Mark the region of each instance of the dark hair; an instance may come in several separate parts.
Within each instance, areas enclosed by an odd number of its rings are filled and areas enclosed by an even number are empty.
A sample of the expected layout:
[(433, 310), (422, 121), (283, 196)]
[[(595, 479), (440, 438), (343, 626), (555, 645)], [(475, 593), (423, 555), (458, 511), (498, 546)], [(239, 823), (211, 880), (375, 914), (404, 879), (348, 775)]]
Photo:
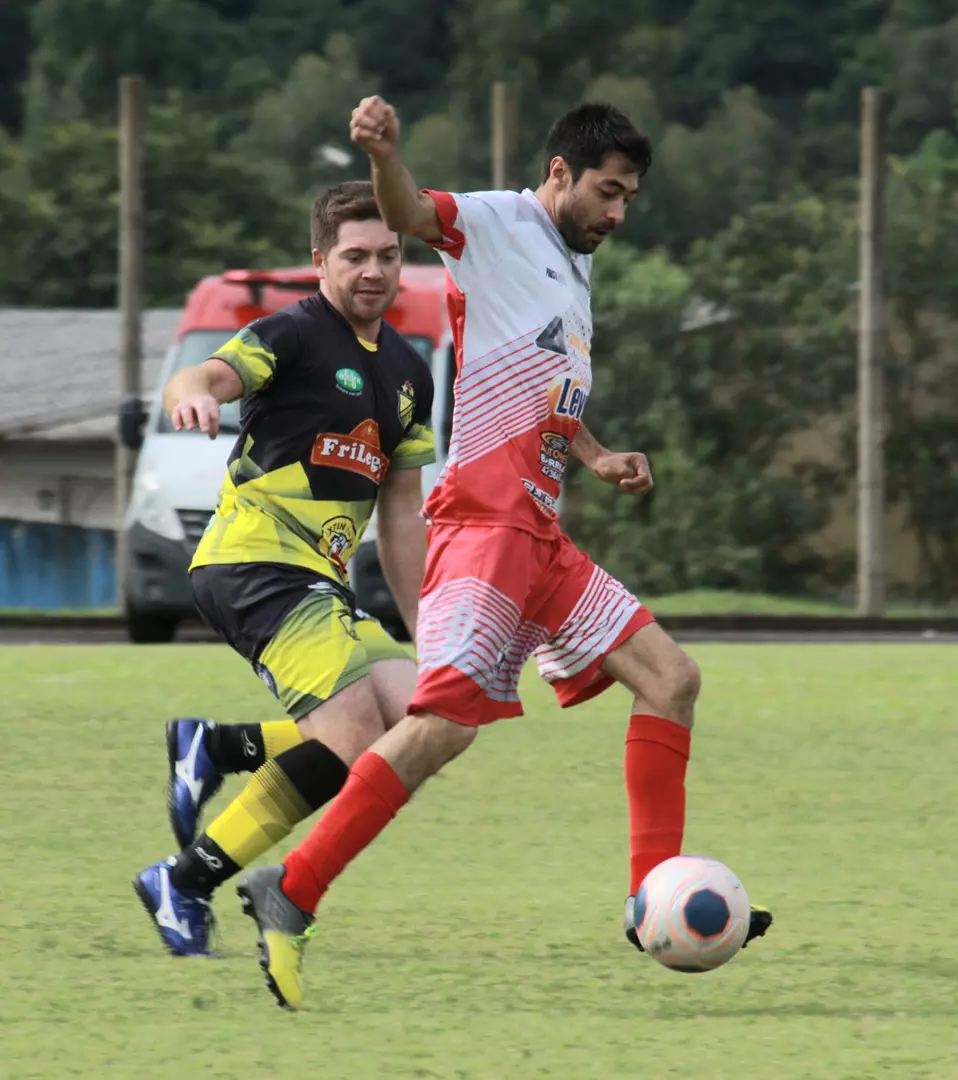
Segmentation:
[(652, 149), (650, 140), (636, 129), (629, 118), (611, 104), (590, 102), (578, 105), (555, 121), (546, 139), (543, 180), (548, 178), (551, 161), (557, 157), (563, 158), (569, 167), (575, 183), (585, 170), (599, 168), (610, 154), (619, 153), (633, 165), (640, 176), (645, 175), (651, 165)]
[(347, 221), (381, 220), (381, 214), (375, 198), (371, 181), (348, 181), (321, 193), (313, 202), (310, 221), (311, 247), (325, 253), (337, 244), (340, 226)]

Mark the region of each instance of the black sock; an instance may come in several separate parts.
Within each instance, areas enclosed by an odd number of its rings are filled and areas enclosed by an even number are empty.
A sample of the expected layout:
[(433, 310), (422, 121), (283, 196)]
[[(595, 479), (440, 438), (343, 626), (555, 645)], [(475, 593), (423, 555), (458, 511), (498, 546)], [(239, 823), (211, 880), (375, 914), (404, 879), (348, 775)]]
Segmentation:
[(242, 867), (227, 855), (223, 848), (210, 838), (204, 831), (190, 846), (182, 851), (170, 871), (170, 881), (173, 887), (180, 891), (188, 892), (209, 893), (238, 872)]
[[(209, 893), (288, 834), (298, 824), (335, 796), (344, 785), (349, 771), (344, 762), (326, 746), (314, 740), (308, 740), (282, 753), (259, 769), (229, 807), (178, 858), (170, 873), (171, 884), (180, 891)], [(242, 815), (234, 812), (238, 803), (244, 809)]]
[(210, 730), (207, 736), (207, 750), (213, 763), (221, 773), (228, 774), (255, 771), (267, 761), (261, 724), (241, 724), (223, 725), (215, 724)]

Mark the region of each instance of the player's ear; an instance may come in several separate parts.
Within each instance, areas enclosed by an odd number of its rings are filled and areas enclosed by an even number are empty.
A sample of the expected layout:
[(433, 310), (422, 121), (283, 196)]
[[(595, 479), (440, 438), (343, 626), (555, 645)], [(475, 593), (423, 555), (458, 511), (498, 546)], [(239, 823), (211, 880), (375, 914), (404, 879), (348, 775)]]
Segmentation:
[(325, 276), (325, 254), (318, 249), (312, 248), (312, 261), (318, 277), (321, 282)]
[(560, 191), (571, 185), (571, 174), (567, 162), (561, 156), (557, 156), (550, 161), (549, 170), (549, 178)]

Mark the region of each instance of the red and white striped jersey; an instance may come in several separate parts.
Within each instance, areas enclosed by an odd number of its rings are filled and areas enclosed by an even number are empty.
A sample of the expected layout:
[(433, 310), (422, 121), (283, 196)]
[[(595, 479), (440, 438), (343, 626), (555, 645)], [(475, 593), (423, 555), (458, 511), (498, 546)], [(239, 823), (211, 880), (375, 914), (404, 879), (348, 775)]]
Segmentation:
[(548, 538), (558, 532), (556, 505), (572, 442), (579, 427), (591, 386), (590, 354), (592, 330), (590, 288), (591, 257), (571, 252), (551, 218), (531, 190), (456, 194), (428, 191), (436, 205), (445, 238), (436, 246), (449, 273), (448, 307), (458, 357), (452, 432), (446, 465), (425, 506), (427, 518), (440, 523), (506, 525)]

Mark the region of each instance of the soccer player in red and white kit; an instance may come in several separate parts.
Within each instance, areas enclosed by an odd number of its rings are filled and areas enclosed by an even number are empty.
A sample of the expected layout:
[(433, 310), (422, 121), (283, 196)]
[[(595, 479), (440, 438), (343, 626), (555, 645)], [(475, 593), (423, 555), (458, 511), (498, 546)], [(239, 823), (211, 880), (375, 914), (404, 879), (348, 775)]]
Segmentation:
[[(452, 438), (446, 468), (426, 502), (429, 548), (417, 626), (418, 684), (405, 718), (357, 759), (341, 792), (304, 842), (279, 866), (252, 871), (237, 889), (259, 926), (261, 964), (279, 1004), (295, 1007), (300, 1002), (302, 945), (313, 932), (313, 913), (332, 880), (377, 836), (422, 783), (471, 745), (479, 725), (523, 713), (516, 687), (525, 662), (532, 656), (564, 708), (588, 700), (619, 680), (635, 696), (626, 734), (625, 777), (629, 805), (632, 897), (651, 868), (681, 850), (685, 813), (685, 778), (700, 671), (631, 593), (574, 546), (557, 525), (557, 502), (569, 452), (625, 495), (643, 494), (653, 486), (648, 464), (642, 453), (614, 453), (600, 446), (581, 423), (591, 384), (590, 272), (593, 252), (622, 220), (652, 159), (650, 143), (621, 112), (606, 104), (582, 104), (555, 122), (546, 142), (542, 183), (536, 190), (455, 194), (417, 189), (398, 152), (399, 126), (394, 109), (378, 97), (364, 99), (352, 115), (351, 137), (371, 158), (373, 184), (383, 220), (399, 233), (417, 237), (439, 250), (451, 278), (448, 304), (458, 355)], [(755, 908), (748, 939), (766, 933), (772, 915)], [(629, 941), (639, 946), (627, 901), (625, 927)]]

